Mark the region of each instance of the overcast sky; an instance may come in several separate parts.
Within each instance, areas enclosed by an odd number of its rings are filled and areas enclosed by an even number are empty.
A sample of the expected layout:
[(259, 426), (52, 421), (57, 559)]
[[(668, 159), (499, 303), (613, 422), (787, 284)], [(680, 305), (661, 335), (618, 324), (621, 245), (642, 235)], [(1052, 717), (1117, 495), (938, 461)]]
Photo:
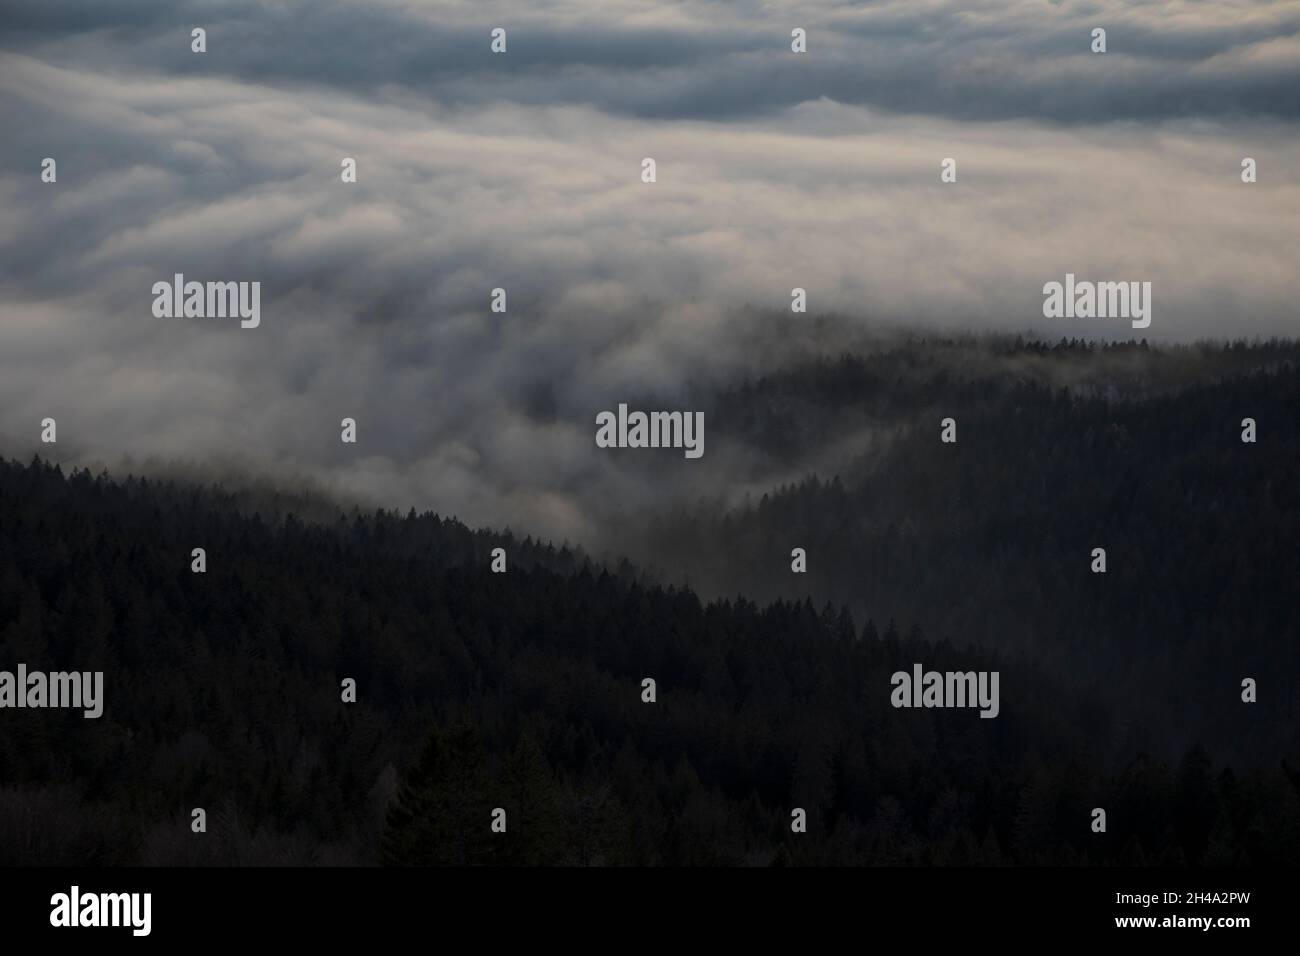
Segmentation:
[[(861, 323), (1126, 337), (1126, 322), (1044, 320), (1042, 284), (1064, 277), (1153, 282), (1152, 340), (1294, 334), (1300, 326), (1300, 3), (1227, 0), (1212, 2), (769, 2), (253, 0), (2, 0), (0, 21), (0, 452), (31, 454), (43, 416), (57, 417), (64, 461), (160, 457), (241, 462), (269, 473), (302, 474), (396, 507), (439, 508), (469, 521), (582, 538), (601, 500), (645, 490), (593, 444), (595, 412), (650, 391), (689, 409), (695, 395), (754, 367), (781, 349), (743, 307), (788, 311), (792, 287), (807, 288), (810, 312), (834, 311)], [(155, 319), (151, 286), (178, 271), (193, 279), (261, 281), (262, 327), (243, 331), (230, 319)], [(705, 459), (674, 464), (664, 482), (708, 483), (719, 471)], [(358, 419), (359, 446), (338, 443), (339, 419)], [(507, 289), (509, 314), (489, 313), (490, 290)], [(342, 157), (357, 159), (359, 183), (340, 182)], [(642, 157), (657, 159), (658, 183), (640, 182)], [(943, 158), (957, 159), (958, 183), (939, 183)], [(808, 53), (790, 52), (792, 28), (808, 30)], [(492, 54), (489, 32), (505, 27), (509, 52)], [(1090, 53), (1092, 28), (1106, 28), (1108, 53)], [(40, 182), (41, 159), (57, 159), (58, 183)], [(193, 27), (206, 28), (208, 53), (190, 52)], [(1255, 158), (1260, 181), (1243, 185), (1240, 163)]]

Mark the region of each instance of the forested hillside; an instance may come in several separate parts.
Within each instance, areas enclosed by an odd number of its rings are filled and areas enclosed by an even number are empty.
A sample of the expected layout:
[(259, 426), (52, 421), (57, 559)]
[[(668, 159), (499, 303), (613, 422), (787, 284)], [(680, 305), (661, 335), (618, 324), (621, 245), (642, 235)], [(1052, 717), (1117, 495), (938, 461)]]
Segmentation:
[[(740, 593), (844, 604), (858, 617), (894, 618), (961, 645), (1024, 653), (1075, 688), (1092, 690), (1122, 717), (1125, 744), (1172, 758), (1198, 741), (1220, 757), (1267, 765), (1300, 750), (1296, 687), (1300, 664), (1300, 354), (1292, 342), (1157, 350), (1134, 344), (939, 342), (813, 363), (740, 387), (719, 400), (710, 420), (715, 431), (784, 462), (816, 461), (803, 478), (731, 507), (711, 500), (647, 522), (627, 539), (640, 541), (639, 559), (708, 596)], [(1259, 704), (1242, 707), (1240, 680), (1260, 680)], [(791, 573), (793, 547), (806, 549), (807, 573)], [(954, 418), (957, 442), (941, 443), (941, 419)], [(1094, 547), (1106, 549), (1106, 573), (1092, 573)], [(1241, 441), (1245, 418), (1255, 420), (1256, 442)]]
[[(69, 711), (7, 710), (0, 716), (0, 863), (788, 863), (1295, 862), (1300, 859), (1300, 794), (1282, 759), (1245, 768), (1193, 748), (1168, 765), (1141, 752), (1124, 717), (1100, 695), (1017, 650), (956, 649), (945, 634), (851, 616), (847, 609), (801, 601), (703, 603), (689, 591), (646, 584), (627, 566), (611, 572), (570, 551), (471, 529), (435, 514), (340, 514), (332, 524), (248, 513), (231, 494), (179, 484), (74, 472), (38, 461), (0, 463), (0, 666), (105, 671), (105, 713), (97, 721)], [(889, 674), (917, 662), (942, 669), (999, 669), (1002, 714), (985, 721), (973, 710), (893, 710)], [(955, 598), (976, 603), (982, 627), (1012, 626), (986, 583), (973, 582)], [(852, 500), (842, 486), (779, 497), (794, 503)], [(972, 513), (1005, 492), (974, 477), (967, 492)], [(1184, 658), (1139, 632), (1133, 646), (1172, 663)], [(1167, 551), (1186, 554), (1205, 527), (1195, 520)], [(1111, 816), (1107, 834), (1090, 833), (1089, 811), (1102, 805)], [(1266, 693), (1252, 719), (1264, 724), (1282, 713)], [(488, 553), (498, 545), (508, 553), (508, 572), (491, 573)], [(493, 807), (508, 810), (508, 833), (488, 830)], [(808, 833), (791, 833), (791, 808), (807, 809)], [(190, 810), (207, 809), (208, 833), (191, 833)], [(191, 572), (192, 548), (206, 548), (207, 572)], [(657, 702), (641, 701), (642, 678), (657, 680)], [(341, 701), (342, 679), (357, 680), (357, 703)], [(962, 435), (972, 445), (981, 425), (973, 420)], [(1243, 464), (1243, 483), (1265, 480)]]

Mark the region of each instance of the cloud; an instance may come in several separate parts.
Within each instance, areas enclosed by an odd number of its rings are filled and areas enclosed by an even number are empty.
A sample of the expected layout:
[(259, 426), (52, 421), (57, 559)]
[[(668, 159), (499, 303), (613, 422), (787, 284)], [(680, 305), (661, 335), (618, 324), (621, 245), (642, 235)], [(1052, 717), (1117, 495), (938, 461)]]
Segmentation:
[[(1070, 124), (1136, 119), (1260, 117), (1300, 119), (1300, 11), (1293, 4), (1232, 0), (1194, 5), (1113, 0), (1049, 3), (1042, 0), (890, 0), (872, 3), (729, 2), (634, 0), (568, 0), (524, 5), (508, 0), (426, 3), (379, 0), (216, 3), (212, 0), (104, 5), (91, 0), (51, 0), (12, 11), (6, 47), (97, 69), (132, 68), (141, 62), (165, 74), (191, 76), (197, 71), (259, 83), (310, 83), (353, 94), (381, 92), (465, 106), (501, 103), (586, 105), (610, 113), (648, 118), (722, 119), (774, 113), (822, 98), (879, 110), (965, 119), (1032, 119)], [(203, 25), (210, 36), (209, 52), (199, 59), (189, 51), (189, 30)], [(491, 54), (488, 33), (497, 25), (507, 29), (511, 41), (506, 57)], [(790, 53), (790, 30), (797, 26), (808, 30), (809, 53), (800, 57)], [(1091, 30), (1099, 26), (1108, 30), (1108, 54), (1091, 54)]]
[[(709, 433), (702, 461), (631, 458), (594, 449), (595, 412), (641, 398), (684, 409), (704, 407), (718, 385), (839, 342), (814, 321), (788, 315), (791, 288), (807, 288), (812, 312), (836, 312), (859, 322), (1127, 337), (1131, 328), (1045, 322), (1041, 284), (1064, 275), (1154, 282), (1153, 339), (1295, 333), (1299, 146), (1295, 127), (1294, 16), (1286, 5), (987, 4), (964, 14), (948, 3), (798, 5), (700, 2), (666, 5), (625, 1), (528, 5), (379, 3), (283, 4), (43, 4), (22, 8), (0, 45), (0, 107), (10, 138), (0, 176), (0, 449), (31, 451), (40, 418), (57, 416), (65, 461), (154, 456), (242, 461), (270, 473), (314, 475), (336, 489), (387, 504), (434, 508), (471, 521), (591, 541), (608, 512), (773, 478), (749, 450)], [(179, 271), (190, 278), (262, 282), (262, 327), (252, 332), (220, 319), (154, 319), (150, 287)], [(1073, 54), (1078, 31), (1101, 16), (1112, 28), (1106, 59)], [(789, 26), (806, 18), (816, 55), (803, 62), (788, 52)], [(492, 59), (486, 32), (499, 22), (510, 28), (510, 54)], [(188, 30), (207, 23), (211, 53), (188, 53)], [(1259, 161), (1260, 182), (1246, 187), (1237, 176), (1243, 155)], [(361, 445), (341, 446), (338, 421), (357, 418)], [(957, 158), (959, 183), (939, 184), (939, 161)], [(339, 182), (341, 157), (357, 158), (360, 182)], [(58, 184), (39, 182), (43, 156), (59, 160)], [(507, 289), (509, 313), (488, 311), (492, 288)], [(640, 183), (643, 156), (657, 158), (658, 183)]]

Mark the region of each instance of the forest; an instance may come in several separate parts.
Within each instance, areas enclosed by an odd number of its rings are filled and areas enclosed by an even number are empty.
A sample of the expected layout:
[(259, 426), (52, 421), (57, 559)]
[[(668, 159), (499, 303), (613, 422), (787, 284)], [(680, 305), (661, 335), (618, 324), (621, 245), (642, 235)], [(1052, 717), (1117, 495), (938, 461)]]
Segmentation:
[[(1159, 349), (1128, 343), (934, 340), (871, 354), (824, 359), (742, 386), (720, 397), (710, 419), (716, 446), (724, 434), (781, 462), (822, 461), (822, 468), (729, 507), (714, 501), (685, 504), (627, 531), (642, 566), (666, 569), (706, 597), (743, 593), (847, 606), (857, 619), (897, 620), (957, 644), (1025, 654), (1075, 687), (1090, 689), (1113, 706), (1125, 746), (1172, 758), (1199, 742), (1219, 756), (1266, 762), (1300, 751), (1295, 678), (1300, 669), (1300, 350), (1290, 341)], [(1241, 708), (1240, 681), (1267, 675), (1256, 712)], [(793, 547), (807, 551), (807, 573), (790, 573)], [(940, 442), (940, 420), (955, 418), (957, 442)], [(1092, 551), (1106, 549), (1106, 573), (1092, 572)], [(1242, 442), (1244, 419), (1254, 422), (1255, 442)]]
[[(1300, 376), (1294, 345), (1267, 343), (1186, 354), (1144, 346), (911, 344), (889, 354), (830, 358), (717, 395), (709, 430), (790, 460), (874, 422), (887, 448), (736, 506), (681, 506), (629, 527), (629, 561), (465, 524), (432, 512), (345, 509), (176, 480), (65, 468), (49, 460), (0, 460), (0, 669), (103, 671), (103, 713), (0, 709), (0, 864), (51, 865), (891, 865), (1263, 865), (1300, 863), (1300, 753), (1296, 717)], [(1001, 713), (891, 707), (890, 676), (919, 662), (938, 669), (999, 672)], [(939, 412), (958, 418), (958, 443), (939, 442)], [(808, 549), (807, 575), (790, 573), (793, 546)], [(1092, 547), (1108, 549), (1107, 573), (1089, 571)], [(1240, 679), (1258, 679), (1258, 702), (1241, 701)], [(1258, 441), (1240, 441), (1244, 417), (1258, 421)], [(1093, 808), (1107, 810), (1107, 832), (1092, 831)], [(206, 810), (207, 832), (192, 832), (192, 809)], [(508, 571), (492, 573), (490, 553), (506, 551)], [(206, 571), (191, 571), (193, 548), (206, 549)], [(506, 833), (490, 829), (494, 808), (506, 810)], [(806, 811), (807, 832), (792, 832), (794, 809)], [(356, 681), (356, 702), (343, 702), (343, 680)], [(642, 700), (644, 678), (656, 681), (656, 701)]]

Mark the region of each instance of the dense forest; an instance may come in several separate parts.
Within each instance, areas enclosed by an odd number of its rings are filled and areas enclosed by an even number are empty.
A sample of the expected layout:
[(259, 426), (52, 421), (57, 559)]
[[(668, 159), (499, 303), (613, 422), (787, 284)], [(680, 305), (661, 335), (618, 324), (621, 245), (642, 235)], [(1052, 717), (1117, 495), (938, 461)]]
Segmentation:
[[(728, 508), (712, 500), (655, 517), (626, 537), (640, 542), (640, 563), (668, 570), (705, 597), (741, 593), (846, 605), (856, 617), (896, 618), (957, 644), (1026, 653), (1074, 686), (1092, 688), (1126, 718), (1126, 744), (1171, 758), (1199, 741), (1217, 756), (1267, 763), (1300, 750), (1296, 689), (1300, 658), (1300, 348), (1291, 343), (1153, 349), (1141, 344), (970, 342), (957, 340), (816, 361), (724, 394), (712, 411), (712, 427), (779, 461), (821, 460), (825, 469)], [(1260, 712), (1240, 707), (1240, 680), (1263, 676)], [(790, 573), (794, 546), (808, 553), (806, 574)], [(957, 442), (940, 442), (940, 420), (955, 418)], [(1092, 550), (1106, 549), (1106, 573), (1092, 573)], [(1255, 420), (1256, 442), (1241, 441), (1245, 418)]]
[[(718, 397), (711, 428), (791, 459), (876, 422), (874, 452), (735, 508), (704, 506), (661, 515), (627, 541), (648, 569), (424, 514), (262, 505), (233, 490), (15, 461), (0, 461), (0, 669), (103, 670), (106, 704), (99, 720), (74, 711), (0, 710), (0, 864), (1104, 864), (1300, 863), (1300, 742), (1293, 710), (1300, 542), (1300, 371), (1293, 346), (1272, 344), (1191, 357), (1133, 345), (1106, 349), (1015, 343), (986, 365), (953, 363), (961, 343), (816, 362)], [(893, 709), (889, 675), (919, 662), (932, 669), (1000, 671), (1001, 715), (985, 721), (973, 710)], [(958, 419), (958, 443), (938, 441), (942, 416)], [(1089, 550), (1107, 547), (1108, 573), (1090, 573)], [(808, 574), (790, 573), (793, 546), (808, 549)], [(1259, 679), (1259, 702), (1241, 702), (1241, 677)], [(1259, 441), (1242, 443), (1240, 420), (1257, 419)], [(807, 833), (791, 832), (791, 809), (807, 811)], [(1107, 832), (1091, 831), (1092, 808), (1107, 809)], [(194, 807), (207, 810), (207, 833), (191, 832)], [(489, 828), (495, 807), (507, 811), (506, 833)], [(193, 548), (206, 549), (207, 571), (191, 571)], [(505, 574), (490, 569), (496, 547), (507, 553)], [(356, 703), (342, 700), (343, 679), (356, 680)], [(656, 702), (641, 699), (645, 677), (656, 680)]]

